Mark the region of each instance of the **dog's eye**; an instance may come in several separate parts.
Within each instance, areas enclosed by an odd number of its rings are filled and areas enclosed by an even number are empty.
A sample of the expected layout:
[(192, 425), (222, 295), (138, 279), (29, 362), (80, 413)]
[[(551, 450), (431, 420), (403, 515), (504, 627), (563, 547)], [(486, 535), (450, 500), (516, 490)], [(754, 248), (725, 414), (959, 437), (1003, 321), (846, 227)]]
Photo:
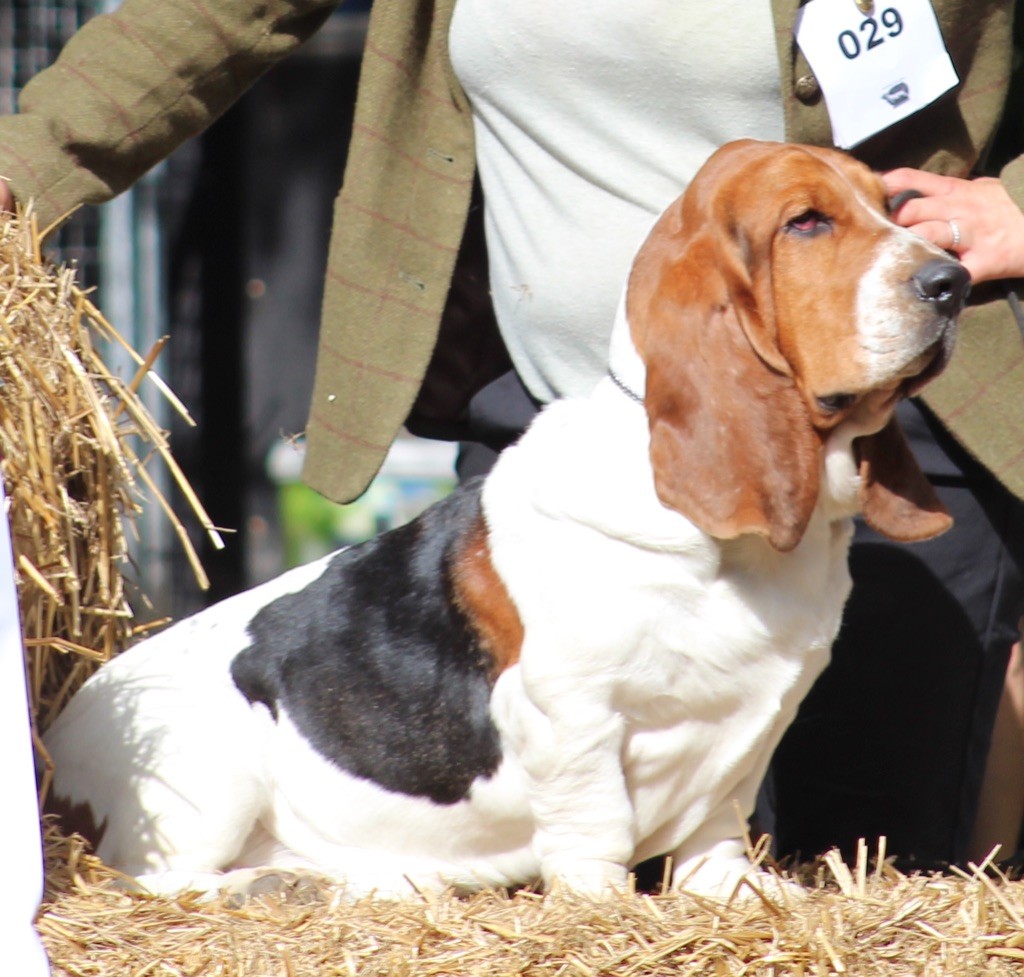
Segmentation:
[(832, 225), (830, 219), (820, 211), (809, 209), (788, 220), (785, 226), (787, 232), (805, 236), (812, 236), (829, 231)]
[(851, 394), (837, 394), (815, 398), (821, 410), (829, 414), (835, 414), (840, 412), (850, 406), (855, 399), (855, 395)]

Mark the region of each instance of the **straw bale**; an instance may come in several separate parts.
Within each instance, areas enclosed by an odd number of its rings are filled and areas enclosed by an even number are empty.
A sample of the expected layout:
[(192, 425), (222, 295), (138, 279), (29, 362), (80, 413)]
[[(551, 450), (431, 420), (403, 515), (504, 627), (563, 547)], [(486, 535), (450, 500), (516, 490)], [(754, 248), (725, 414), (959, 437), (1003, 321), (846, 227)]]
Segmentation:
[[(134, 633), (133, 612), (126, 595), (127, 533), (147, 498), (166, 511), (202, 585), (206, 580), (191, 543), (146, 468), (158, 456), (167, 465), (215, 543), (219, 538), (171, 456), (166, 439), (136, 393), (143, 380), (154, 383), (184, 417), (188, 415), (151, 368), (163, 342), (144, 358), (129, 347), (77, 284), (73, 268), (57, 267), (43, 255), (39, 230), (30, 209), (0, 223), (0, 468), (7, 496), (33, 714), (43, 728), (88, 675), (130, 641)], [(121, 345), (139, 366), (133, 378), (116, 377), (103, 362), (103, 349), (111, 344)]]
[(393, 977), (538, 975), (542, 977), (663, 977), (667, 975), (752, 975), (778, 977), (843, 974), (870, 977), (1020, 974), (1024, 969), (1024, 886), (1006, 879), (988, 865), (957, 876), (905, 876), (885, 862), (869, 864), (865, 848), (852, 869), (832, 854), (804, 877), (810, 887), (804, 899), (753, 899), (727, 905), (680, 894), (626, 894), (602, 901), (560, 894), (486, 892), (470, 897), (441, 894), (400, 901), (377, 899), (346, 900), (342, 889), (312, 877), (293, 877), (287, 888), (248, 900), (151, 897), (125, 892), (123, 880), (85, 852), (80, 838), (64, 838), (47, 827), (48, 892), (37, 924), (57, 977)]

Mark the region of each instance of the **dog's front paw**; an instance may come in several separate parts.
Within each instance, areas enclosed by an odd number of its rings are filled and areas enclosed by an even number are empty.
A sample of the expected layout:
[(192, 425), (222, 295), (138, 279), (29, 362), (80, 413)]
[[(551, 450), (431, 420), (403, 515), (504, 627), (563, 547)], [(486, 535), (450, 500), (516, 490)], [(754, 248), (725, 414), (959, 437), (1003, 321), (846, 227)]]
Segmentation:
[(575, 859), (570, 861), (554, 860), (545, 865), (543, 874), (547, 889), (552, 892), (568, 892), (589, 897), (606, 897), (626, 890), (628, 882), (628, 871), (625, 865), (617, 862), (600, 859)]
[(673, 871), (673, 889), (722, 901), (744, 901), (761, 897), (786, 902), (806, 896), (806, 890), (795, 883), (763, 870), (752, 864), (745, 854), (744, 846), (736, 839), (717, 844), (707, 851), (680, 862)]

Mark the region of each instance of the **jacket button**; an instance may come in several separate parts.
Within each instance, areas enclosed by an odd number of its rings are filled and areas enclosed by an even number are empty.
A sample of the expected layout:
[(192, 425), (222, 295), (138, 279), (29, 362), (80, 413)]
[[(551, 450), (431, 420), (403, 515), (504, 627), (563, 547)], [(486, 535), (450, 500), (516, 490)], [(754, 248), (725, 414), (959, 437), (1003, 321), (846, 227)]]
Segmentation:
[(820, 87), (816, 79), (813, 75), (808, 74), (800, 77), (796, 80), (794, 87), (794, 94), (801, 101), (805, 103), (810, 103), (817, 99), (820, 93)]

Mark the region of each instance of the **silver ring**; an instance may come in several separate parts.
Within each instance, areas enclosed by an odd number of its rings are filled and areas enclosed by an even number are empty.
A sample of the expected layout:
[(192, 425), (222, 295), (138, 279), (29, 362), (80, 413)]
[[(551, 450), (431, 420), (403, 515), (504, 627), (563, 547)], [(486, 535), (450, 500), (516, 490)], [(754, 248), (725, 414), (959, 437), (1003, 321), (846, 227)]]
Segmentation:
[(961, 233), (959, 225), (956, 219), (949, 219), (947, 221), (951, 234), (952, 238), (950, 250), (954, 250), (959, 247), (961, 240)]

